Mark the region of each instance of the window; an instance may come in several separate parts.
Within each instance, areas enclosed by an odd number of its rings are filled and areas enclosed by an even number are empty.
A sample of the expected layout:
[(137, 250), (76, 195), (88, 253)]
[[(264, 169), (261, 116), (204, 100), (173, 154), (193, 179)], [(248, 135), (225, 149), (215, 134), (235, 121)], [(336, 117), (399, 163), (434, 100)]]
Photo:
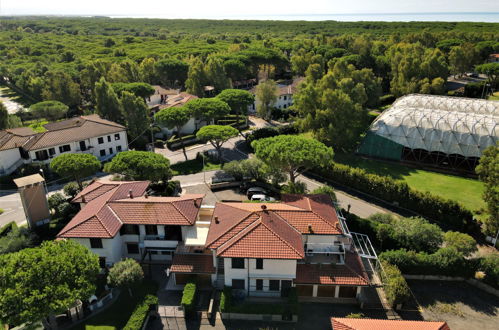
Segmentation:
[(263, 289), (263, 279), (256, 279), (256, 290), (258, 291), (262, 291)]
[(53, 157), (51, 156), (55, 155), (55, 148), (50, 148), (49, 150), (48, 148), (49, 156)]
[(237, 289), (244, 290), (245, 288), (245, 280), (243, 279), (232, 279), (232, 289)]
[(256, 269), (263, 269), (263, 259), (256, 259)]
[(146, 235), (158, 235), (157, 225), (156, 227), (156, 225), (145, 225)]
[(90, 238), (90, 244), (91, 248), (103, 248), (102, 239), (98, 238)]
[(121, 146), (117, 146), (117, 148), (116, 146), (117, 152), (121, 152), (122, 151), (122, 147)]
[(72, 150), (71, 149), (70, 145), (62, 145), (64, 146), (59, 146), (59, 149), (60, 153), (68, 152)]
[(106, 257), (99, 257), (99, 262), (100, 268), (106, 268)]
[(120, 140), (120, 134), (118, 133), (114, 135), (115, 140)]
[(137, 243), (127, 243), (127, 253), (130, 254), (139, 254), (139, 248)]
[(103, 137), (99, 137), (98, 140), (98, 144), (103, 144), (104, 142), (104, 141)]
[(283, 97), (285, 101), (286, 99), (287, 101), (287, 96), (286, 95)]
[(109, 148), (109, 153), (112, 154), (113, 154), (113, 148)]
[(47, 151), (48, 150), (40, 150), (42, 151), (37, 151), (35, 152), (36, 158), (39, 161), (47, 160), (49, 157)]
[(111, 142), (111, 136), (107, 136), (108, 143), (109, 142)]
[(233, 258), (231, 259), (232, 263), (232, 268), (235, 269), (243, 269), (245, 268), (244, 259), (242, 258)]
[(269, 280), (269, 290), (272, 291), (279, 291), (280, 285), (280, 281), (278, 280)]
[(100, 156), (102, 157), (106, 156), (106, 150), (102, 149), (104, 150), (100, 150)]
[(139, 229), (138, 225), (125, 224), (121, 227), (120, 232), (120, 234), (123, 235), (139, 235)]

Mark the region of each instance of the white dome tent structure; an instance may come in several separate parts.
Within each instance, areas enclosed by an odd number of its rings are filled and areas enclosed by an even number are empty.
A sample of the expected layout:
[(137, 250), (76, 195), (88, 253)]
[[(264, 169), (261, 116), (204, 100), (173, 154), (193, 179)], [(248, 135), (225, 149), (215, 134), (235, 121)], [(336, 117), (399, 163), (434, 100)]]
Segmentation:
[(499, 132), (498, 120), (499, 116), (499, 101), (491, 101), (480, 99), (415, 94), (411, 94), (397, 99), (390, 108), (384, 111), (371, 125), (361, 145), (357, 151), (361, 154), (372, 157), (409, 162), (416, 162), (455, 170), (474, 171), (479, 159), (486, 148), (497, 143)]

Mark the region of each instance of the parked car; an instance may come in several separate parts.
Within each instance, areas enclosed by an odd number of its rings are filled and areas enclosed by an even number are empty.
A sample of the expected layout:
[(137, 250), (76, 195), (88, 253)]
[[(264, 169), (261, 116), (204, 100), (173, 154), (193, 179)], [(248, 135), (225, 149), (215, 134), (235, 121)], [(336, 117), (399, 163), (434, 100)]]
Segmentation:
[(250, 200), (253, 201), (262, 201), (262, 202), (266, 201), (268, 202), (275, 201), (276, 199), (272, 197), (268, 196), (264, 194), (255, 194), (253, 195), (252, 195)]
[(266, 190), (264, 188), (258, 187), (250, 187), (247, 191), (247, 195), (248, 199), (252, 199), (250, 198), (255, 194), (261, 194), (266, 195), (268, 194)]

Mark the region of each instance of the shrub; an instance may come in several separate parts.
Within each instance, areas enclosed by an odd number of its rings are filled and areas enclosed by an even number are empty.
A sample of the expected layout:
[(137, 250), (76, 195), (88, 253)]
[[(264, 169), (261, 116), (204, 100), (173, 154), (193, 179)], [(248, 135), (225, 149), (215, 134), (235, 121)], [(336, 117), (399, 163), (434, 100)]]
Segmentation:
[(335, 204), (337, 201), (337, 200), (335, 192), (333, 187), (326, 185), (325, 185), (315, 189), (310, 193), (315, 194), (325, 194), (329, 196)]
[(63, 187), (64, 194), (69, 197), (74, 198), (81, 190), (79, 187), (77, 182), (73, 181), (68, 183)]
[(468, 256), (477, 251), (476, 242), (474, 238), (467, 234), (462, 233), (458, 232), (449, 231), (444, 234), (444, 240), (445, 246), (454, 248), (465, 256)]
[(392, 238), (396, 243), (400, 247), (406, 248), (410, 250), (434, 252), (439, 248), (443, 240), (443, 232), (437, 225), (431, 224), (423, 218), (411, 217), (413, 218), (401, 218), (392, 222), (391, 226), (393, 227)]
[(8, 223), (7, 224), (0, 228), (0, 237), (5, 235), (17, 228), (18, 228), (17, 223), (13, 221)]
[(282, 186), (282, 193), (295, 194), (304, 194), (307, 192), (307, 188), (305, 183), (301, 181), (292, 182), (288, 181), (286, 184)]
[(393, 222), (394, 222), (395, 218), (392, 214), (388, 213), (376, 213), (371, 215), (366, 219), (373, 221), (377, 223), (390, 224)]
[(186, 315), (188, 314), (192, 314), (195, 310), (195, 302), (197, 287), (196, 283), (192, 282), (188, 282), (184, 287), (181, 303), (182, 306)]
[(241, 161), (232, 161), (225, 164), (223, 168), (224, 172), (234, 177), (236, 181), (242, 181), (244, 177), (243, 168), (242, 170)]
[(133, 259), (125, 259), (118, 262), (113, 265), (110, 270), (107, 278), (109, 285), (115, 287), (119, 287), (123, 289), (128, 289), (130, 296), (132, 296), (132, 293), (131, 289), (140, 283), (143, 279), (144, 275), (143, 270), (139, 263)]
[(390, 94), (388, 94), (381, 96), (379, 99), (380, 105), (383, 106), (387, 105), (392, 104), (395, 100), (396, 99), (394, 95)]
[(410, 292), (407, 283), (399, 269), (395, 266), (387, 262), (382, 262), (384, 272), (382, 272), (382, 277), (387, 300), (389, 304), (393, 306), (399, 304), (406, 302), (410, 297)]
[(67, 202), (66, 198), (60, 193), (55, 193), (48, 198), (48, 202), (49, 208), (54, 210), (57, 213), (60, 205)]
[(490, 285), (499, 290), (499, 254), (490, 254), (480, 260), (479, 269), (485, 273), (483, 280), (486, 284)]
[(365, 317), (366, 316), (362, 313), (351, 313), (344, 317), (347, 318), (360, 319)]
[(138, 304), (127, 323), (123, 329), (126, 330), (132, 330), (141, 329), (149, 312), (151, 309), (151, 307), (158, 304), (158, 297), (151, 295), (146, 295), (141, 303)]
[(343, 185), (347, 186), (389, 202), (397, 201), (400, 206), (411, 210), (445, 227), (469, 232), (478, 229), (477, 223), (473, 221), (473, 216), (471, 212), (453, 200), (447, 200), (427, 192), (422, 192), (412, 189), (404, 182), (397, 181), (391, 178), (368, 173), (364, 170), (340, 164), (334, 164), (330, 167), (316, 170), (323, 175), (323, 176)]
[(275, 128), (271, 127), (264, 127), (257, 129), (248, 134), (246, 139), (249, 146), (253, 141), (261, 139), (275, 136), (279, 135), (278, 131)]

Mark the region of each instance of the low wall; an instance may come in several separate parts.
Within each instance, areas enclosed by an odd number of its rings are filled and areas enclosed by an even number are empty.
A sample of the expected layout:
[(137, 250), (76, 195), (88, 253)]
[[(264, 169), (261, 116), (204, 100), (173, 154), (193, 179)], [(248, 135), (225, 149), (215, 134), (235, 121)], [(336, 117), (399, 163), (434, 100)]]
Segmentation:
[(403, 275), (405, 279), (411, 280), (423, 280), (446, 281), (463, 281), (484, 291), (497, 297), (499, 297), (499, 290), (496, 289), (475, 279), (466, 279), (462, 277), (439, 276), (435, 275)]
[(298, 315), (292, 315), (292, 320), (283, 320), (282, 315), (268, 314), (252, 314), (232, 313), (221, 313), (221, 318), (229, 320), (239, 320), (258, 321), (262, 321), (285, 322), (298, 322)]

